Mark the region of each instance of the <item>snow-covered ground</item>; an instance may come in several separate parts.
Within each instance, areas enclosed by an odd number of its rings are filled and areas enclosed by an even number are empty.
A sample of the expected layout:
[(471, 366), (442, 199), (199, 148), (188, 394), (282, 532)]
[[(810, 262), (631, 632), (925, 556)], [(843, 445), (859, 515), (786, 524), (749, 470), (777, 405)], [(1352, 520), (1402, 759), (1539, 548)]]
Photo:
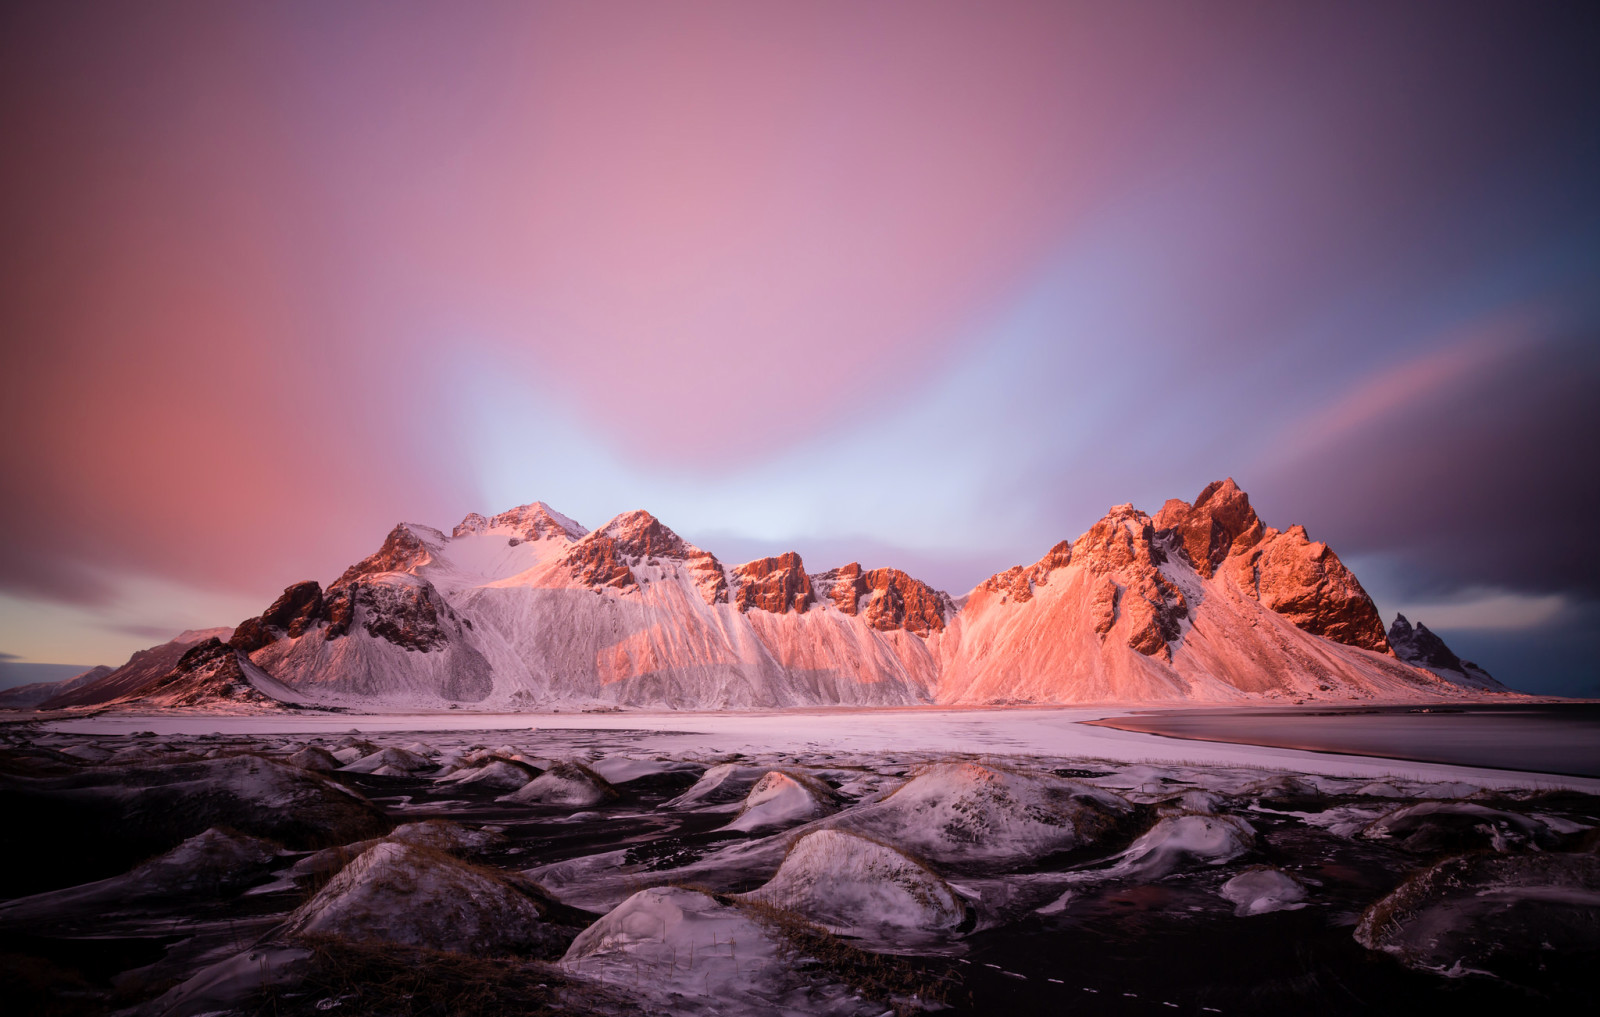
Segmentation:
[(1121, 763), (1135, 762), (1258, 767), (1312, 774), (1472, 784), (1484, 788), (1564, 787), (1600, 794), (1600, 780), (1166, 737), (1089, 725), (1082, 722), (1133, 714), (1133, 707), (1058, 707), (1015, 707), (999, 709), (888, 708), (721, 712), (631, 711), (620, 713), (490, 714), (461, 711), (421, 714), (362, 714), (288, 713), (244, 716), (173, 714), (106, 715), (48, 723), (48, 729), (83, 734), (121, 734), (149, 730), (159, 735), (228, 734), (331, 734), (355, 730), (365, 733), (405, 731), (624, 731), (645, 733), (629, 740), (639, 751), (680, 757), (740, 753), (754, 756), (835, 753), (892, 756), (955, 752), (1009, 756), (1075, 757)]

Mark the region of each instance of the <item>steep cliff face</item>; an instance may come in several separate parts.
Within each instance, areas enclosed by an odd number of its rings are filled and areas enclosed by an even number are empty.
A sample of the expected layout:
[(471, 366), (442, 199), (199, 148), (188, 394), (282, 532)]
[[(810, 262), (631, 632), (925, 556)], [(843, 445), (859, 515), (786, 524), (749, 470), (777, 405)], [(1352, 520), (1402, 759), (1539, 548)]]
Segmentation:
[(1169, 499), (1153, 522), (1157, 530), (1170, 531), (1178, 540), (1190, 564), (1202, 578), (1211, 579), (1221, 569), (1243, 590), (1305, 631), (1346, 644), (1380, 652), (1389, 649), (1377, 609), (1357, 579), (1325, 543), (1311, 541), (1302, 525), (1280, 532), (1264, 525), (1250, 505), (1248, 496), (1230, 479), (1207, 485), (1193, 505)]
[(850, 564), (810, 577), (814, 587), (840, 611), (848, 616), (859, 616), (870, 626), (881, 631), (903, 630), (925, 637), (944, 629), (947, 619), (955, 610), (953, 601), (949, 596), (896, 569), (886, 568), (864, 571), (858, 563)]
[(731, 571), (735, 605), (742, 613), (755, 609), (775, 614), (783, 614), (791, 611), (803, 614), (817, 599), (810, 577), (805, 573), (801, 557), (794, 551), (779, 556), (761, 559), (738, 566)]

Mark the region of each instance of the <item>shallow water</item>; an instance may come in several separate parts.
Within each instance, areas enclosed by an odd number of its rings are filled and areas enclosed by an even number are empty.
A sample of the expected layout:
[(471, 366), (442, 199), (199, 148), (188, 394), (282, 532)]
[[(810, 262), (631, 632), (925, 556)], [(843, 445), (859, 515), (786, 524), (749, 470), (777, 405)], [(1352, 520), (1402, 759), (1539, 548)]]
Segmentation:
[(1092, 722), (1102, 726), (1171, 737), (1531, 772), (1600, 777), (1600, 703), (1586, 703), (1368, 707), (1343, 709), (1271, 708), (1220, 710), (1188, 710), (1136, 714)]

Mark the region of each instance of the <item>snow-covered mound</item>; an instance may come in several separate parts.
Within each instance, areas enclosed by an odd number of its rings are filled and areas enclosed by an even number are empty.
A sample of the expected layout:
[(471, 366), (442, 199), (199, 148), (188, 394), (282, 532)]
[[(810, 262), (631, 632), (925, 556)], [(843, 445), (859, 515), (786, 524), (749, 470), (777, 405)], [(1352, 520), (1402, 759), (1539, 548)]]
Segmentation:
[(340, 768), (341, 763), (332, 753), (318, 746), (305, 746), (284, 759), (288, 764), (317, 772), (331, 772)]
[(893, 847), (847, 831), (826, 828), (805, 835), (796, 842), (771, 880), (745, 896), (791, 910), (829, 929), (852, 934), (887, 931), (944, 932), (960, 926), (968, 914), (965, 904), (939, 876)]
[(500, 801), (551, 805), (592, 806), (617, 797), (617, 792), (606, 780), (583, 765), (571, 762), (557, 762), (544, 772), (513, 793), (501, 797)]
[(714, 1000), (732, 1013), (775, 1014), (876, 1014), (880, 1012), (838, 985), (814, 984), (796, 972), (781, 938), (736, 907), (725, 904), (700, 891), (677, 887), (656, 887), (633, 894), (572, 941), (562, 965), (572, 975), (645, 990), (662, 998), (662, 1013), (679, 1009), (669, 1001), (684, 998)]
[(397, 843), (460, 856), (471, 856), (501, 845), (506, 838), (496, 831), (471, 829), (446, 820), (428, 820), (421, 822), (403, 824), (387, 835), (323, 849), (297, 861), (291, 871), (296, 878), (313, 877), (328, 877), (340, 871), (352, 861), (380, 843)]
[(1090, 845), (1111, 831), (1133, 810), (1131, 804), (1116, 794), (1090, 785), (1040, 773), (1027, 773), (970, 762), (936, 764), (925, 769), (881, 801), (856, 808), (838, 817), (834, 824), (883, 841), (926, 861), (987, 867), (1010, 866)]
[(349, 772), (385, 775), (409, 775), (423, 771), (435, 769), (435, 764), (423, 756), (405, 749), (396, 747), (388, 747), (370, 753), (341, 768)]
[(828, 788), (814, 778), (804, 775), (773, 771), (767, 773), (757, 781), (745, 799), (738, 815), (725, 829), (747, 832), (770, 831), (795, 825), (832, 813), (836, 807)]
[(542, 951), (566, 939), (544, 921), (547, 902), (539, 900), (534, 889), (463, 864), (448, 855), (399, 842), (387, 841), (377, 844), (350, 862), (318, 893), (290, 917), (286, 931), (290, 937), (332, 935), (358, 940), (376, 940), (481, 955)]
[(440, 779), (444, 781), (466, 785), (477, 785), (487, 788), (511, 791), (524, 787), (538, 775), (533, 770), (503, 759), (496, 758), (476, 767), (465, 767)]
[(1219, 894), (1235, 905), (1235, 914), (1242, 917), (1263, 914), (1281, 910), (1293, 910), (1305, 907), (1306, 886), (1292, 876), (1276, 868), (1264, 867), (1252, 869), (1230, 879), (1221, 886)]
[(760, 768), (725, 762), (707, 769), (695, 783), (680, 795), (664, 804), (665, 808), (684, 809), (741, 802), (752, 786), (766, 771)]
[(1564, 963), (1589, 971), (1600, 946), (1600, 855), (1539, 852), (1509, 856), (1479, 853), (1447, 859), (1407, 881), (1364, 913), (1354, 935), (1363, 946), (1392, 954), (1408, 966), (1454, 976), (1483, 972), (1517, 980), (1525, 976), (1536, 983), (1553, 964)]

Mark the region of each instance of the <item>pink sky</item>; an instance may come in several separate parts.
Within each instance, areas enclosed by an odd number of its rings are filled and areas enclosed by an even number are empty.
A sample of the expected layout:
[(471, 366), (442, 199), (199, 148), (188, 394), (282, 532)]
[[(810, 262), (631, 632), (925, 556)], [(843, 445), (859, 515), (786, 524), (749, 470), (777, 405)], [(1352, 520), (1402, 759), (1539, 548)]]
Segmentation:
[[(1374, 529), (1354, 506), (1319, 519), (1273, 435), (1300, 433), (1381, 401), (1337, 439), (1348, 444), (1412, 409), (1407, 379), (1437, 382), (1417, 399), (1451, 399), (1478, 383), (1480, 362), (1548, 362), (1594, 314), (1573, 303), (1594, 275), (1595, 201), (1582, 197), (1588, 106), (1562, 106), (1591, 75), (1569, 27), (1450, 7), (1032, 4), (508, 5), (153, 4), (91, 12), (43, 4), (12, 9), (0, 34), (0, 112), (5, 128), (0, 476), (0, 652), (72, 661), (71, 647), (132, 648), (146, 631), (266, 598), (291, 580), (332, 577), (401, 517), (447, 526), (465, 513), (542, 497), (593, 526), (614, 512), (644, 506), (728, 558), (786, 549), (913, 564), (956, 589), (1080, 531), (1109, 503), (1193, 493), (1226, 473), (1331, 539)], [(1414, 587), (1580, 597), (1566, 575), (1440, 568)], [(131, 610), (150, 583), (181, 590), (185, 611)], [(1491, 349), (1476, 335), (1506, 319), (1533, 322)]]

